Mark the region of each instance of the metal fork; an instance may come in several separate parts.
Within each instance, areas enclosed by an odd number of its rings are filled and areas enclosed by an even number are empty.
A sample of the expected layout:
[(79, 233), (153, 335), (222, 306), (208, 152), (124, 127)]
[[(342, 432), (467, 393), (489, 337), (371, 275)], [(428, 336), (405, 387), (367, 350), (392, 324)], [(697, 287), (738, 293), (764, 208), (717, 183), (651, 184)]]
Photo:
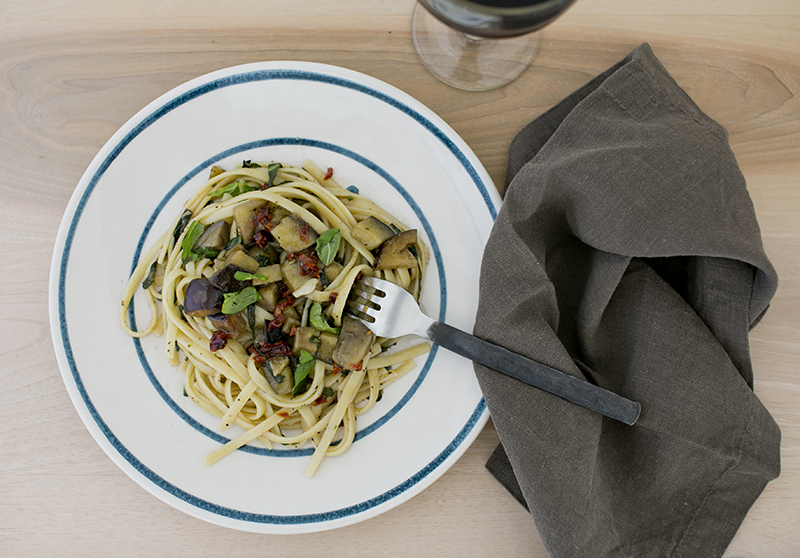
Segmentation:
[(349, 313), (360, 320), (377, 336), (393, 338), (412, 333), (418, 335), (471, 360), (565, 399), (595, 412), (630, 425), (636, 422), (640, 413), (640, 404), (580, 379), (473, 336), (444, 323), (433, 320), (422, 312), (412, 295), (394, 283), (368, 276), (354, 285), (353, 294), (346, 304)]

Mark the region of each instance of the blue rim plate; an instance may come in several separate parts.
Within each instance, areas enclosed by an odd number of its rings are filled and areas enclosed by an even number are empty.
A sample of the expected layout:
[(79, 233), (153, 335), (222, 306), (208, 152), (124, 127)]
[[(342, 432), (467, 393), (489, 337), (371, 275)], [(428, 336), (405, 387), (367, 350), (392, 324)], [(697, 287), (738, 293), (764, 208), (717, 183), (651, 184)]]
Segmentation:
[[(208, 469), (202, 463), (203, 457), (239, 431), (218, 432), (216, 422), (182, 395), (182, 375), (163, 361), (161, 338), (130, 339), (118, 325), (120, 298), (128, 276), (141, 255), (168, 226), (185, 201), (203, 182), (213, 164), (229, 167), (244, 160), (275, 160), (298, 165), (307, 159), (334, 170), (334, 177), (343, 185), (369, 197), (419, 232), (432, 250), (421, 301), (424, 312), (466, 330), (472, 329), (477, 303), (481, 252), (501, 202), (488, 174), (463, 140), (435, 114), (401, 91), (369, 76), (329, 65), (293, 62), (267, 62), (227, 68), (192, 80), (156, 99), (126, 123), (99, 152), (78, 184), (62, 220), (53, 256), (50, 280), (51, 331), (64, 383), (84, 424), (108, 456), (136, 482), (169, 505), (198, 518), (229, 528), (262, 533), (302, 533), (336, 528), (372, 517), (404, 502), (439, 478), (469, 448), (489, 417), (470, 363), (435, 346), (413, 372), (386, 389), (382, 401), (359, 419), (357, 439), (346, 455), (326, 460), (313, 480), (302, 474), (311, 450), (268, 449), (249, 445)], [(129, 318), (144, 324), (150, 314), (145, 303), (137, 297)]]

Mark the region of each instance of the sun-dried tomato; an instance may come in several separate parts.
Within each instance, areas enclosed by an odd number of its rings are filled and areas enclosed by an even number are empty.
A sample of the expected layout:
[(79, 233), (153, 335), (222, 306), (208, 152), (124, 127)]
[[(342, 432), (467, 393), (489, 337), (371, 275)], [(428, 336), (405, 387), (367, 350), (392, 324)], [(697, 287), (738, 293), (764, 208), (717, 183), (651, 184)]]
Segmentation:
[(335, 303), (336, 299), (337, 299), (338, 293), (334, 292), (330, 292), (332, 293), (329, 296), (329, 302), (331, 303)]
[(283, 341), (272, 343), (259, 343), (259, 352), (268, 359), (279, 356), (290, 356), (294, 353), (288, 343)]
[(301, 276), (308, 277), (319, 277), (321, 262), (315, 253), (309, 254), (302, 253), (298, 254), (294, 254), (299, 263), (299, 272)]
[(255, 345), (251, 345), (248, 349), (249, 354), (251, 354), (254, 361), (257, 365), (263, 365), (266, 361), (265, 356), (259, 353)]
[(263, 250), (266, 246), (270, 240), (268, 232), (263, 230), (259, 229), (255, 231), (253, 238), (256, 244), (259, 248)]
[(333, 374), (337, 374), (342, 372), (344, 369), (340, 365), (336, 364), (333, 365), (333, 371), (332, 369)]
[(216, 351), (224, 348), (227, 344), (228, 339), (231, 337), (229, 333), (219, 330), (213, 332), (212, 336), (209, 343), (209, 347), (212, 352), (216, 352)]
[(284, 310), (295, 303), (296, 299), (291, 295), (287, 295), (286, 298), (282, 299), (275, 307), (273, 314), (274, 318), (268, 325), (268, 329), (275, 329), (283, 326), (286, 320), (286, 315), (284, 314)]
[(328, 167), (326, 173), (324, 177), (324, 180), (328, 180), (333, 176), (333, 172), (334, 172), (332, 167)]
[(299, 233), (300, 239), (301, 239), (303, 243), (307, 243), (308, 239), (309, 229), (309, 224), (306, 222), (300, 229)]

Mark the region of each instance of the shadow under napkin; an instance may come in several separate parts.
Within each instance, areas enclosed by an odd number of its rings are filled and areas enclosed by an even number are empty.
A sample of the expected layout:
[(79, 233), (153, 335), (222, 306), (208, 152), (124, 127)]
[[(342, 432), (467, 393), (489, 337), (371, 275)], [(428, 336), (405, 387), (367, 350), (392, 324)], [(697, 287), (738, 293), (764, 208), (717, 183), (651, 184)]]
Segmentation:
[(525, 127), (510, 146), (508, 191), (483, 255), (476, 335), (642, 403), (639, 422), (631, 427), (603, 417), (479, 365), (474, 367), (501, 443), (486, 467), (531, 513), (546, 548), (553, 557), (721, 557), (752, 503), (779, 472), (780, 430), (754, 393), (747, 335), (766, 310), (777, 286), (777, 275), (764, 253), (754, 209), (723, 128), (702, 113), (670, 76), (645, 43), (619, 63)]

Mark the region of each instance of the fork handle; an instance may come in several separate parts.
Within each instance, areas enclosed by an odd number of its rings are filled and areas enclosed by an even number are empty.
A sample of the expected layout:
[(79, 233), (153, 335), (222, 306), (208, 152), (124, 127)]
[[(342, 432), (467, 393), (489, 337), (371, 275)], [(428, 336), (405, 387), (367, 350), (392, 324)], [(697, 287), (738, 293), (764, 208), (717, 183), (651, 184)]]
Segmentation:
[(598, 413), (632, 426), (638, 419), (641, 409), (640, 404), (590, 383), (525, 357), (466, 333), (458, 329), (441, 322), (433, 322), (428, 329), (427, 336), (431, 341), (449, 350), (476, 362)]

